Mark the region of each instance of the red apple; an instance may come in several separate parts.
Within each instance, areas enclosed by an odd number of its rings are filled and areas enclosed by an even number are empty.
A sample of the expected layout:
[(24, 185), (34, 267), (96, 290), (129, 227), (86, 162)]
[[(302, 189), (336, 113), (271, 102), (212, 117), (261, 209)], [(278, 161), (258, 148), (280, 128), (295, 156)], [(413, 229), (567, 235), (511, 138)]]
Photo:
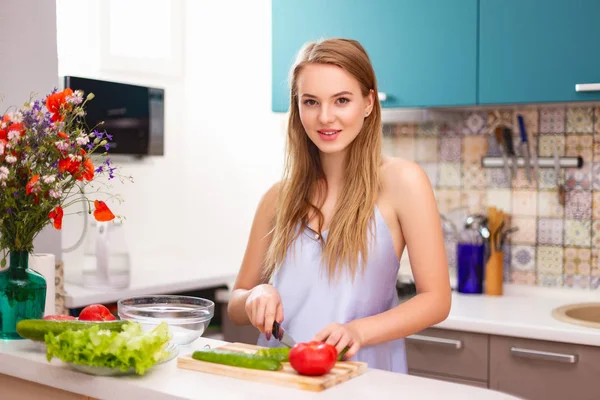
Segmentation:
[(79, 320), (88, 321), (111, 321), (116, 319), (110, 312), (108, 308), (103, 305), (99, 304), (94, 304), (88, 306), (83, 309), (79, 315)]
[(72, 316), (64, 315), (48, 315), (43, 317), (43, 320), (58, 320), (56, 321), (65, 320), (76, 320), (76, 318)]

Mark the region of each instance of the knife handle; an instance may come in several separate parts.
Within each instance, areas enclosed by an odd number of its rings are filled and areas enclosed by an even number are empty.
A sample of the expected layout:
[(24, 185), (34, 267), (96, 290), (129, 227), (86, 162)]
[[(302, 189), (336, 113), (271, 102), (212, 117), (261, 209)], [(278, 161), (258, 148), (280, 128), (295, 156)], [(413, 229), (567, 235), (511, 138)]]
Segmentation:
[(504, 142), (507, 150), (508, 155), (512, 156), (516, 155), (513, 145), (512, 131), (508, 128), (504, 128), (503, 135)]
[(517, 117), (518, 121), (521, 138), (521, 141), (525, 143), (529, 142), (528, 141), (527, 135), (524, 123), (524, 119), (522, 115), (519, 114)]

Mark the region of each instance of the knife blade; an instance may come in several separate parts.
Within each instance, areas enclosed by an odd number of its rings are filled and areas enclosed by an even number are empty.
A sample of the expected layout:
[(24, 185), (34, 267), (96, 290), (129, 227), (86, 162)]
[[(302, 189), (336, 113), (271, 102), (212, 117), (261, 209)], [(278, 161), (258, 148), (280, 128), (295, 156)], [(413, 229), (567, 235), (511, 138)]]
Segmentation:
[(503, 135), (504, 143), (505, 143), (508, 155), (511, 157), (511, 161), (513, 171), (513, 175), (516, 179), (518, 173), (517, 166), (517, 158), (513, 144), (512, 131), (509, 127), (504, 127)]
[(525, 171), (528, 182), (530, 183), (532, 182), (530, 160), (529, 146), (527, 134), (525, 128), (523, 116), (519, 114), (517, 117), (518, 120), (520, 133), (521, 137), (520, 150), (524, 157), (525, 165)]
[(283, 344), (288, 347), (293, 347), (296, 343), (296, 342), (281, 326), (276, 320), (273, 324), (273, 328), (272, 332), (274, 336), (275, 337)]
[(505, 149), (503, 137), (503, 129), (501, 126), (497, 126), (494, 132), (496, 140), (499, 146), (499, 149), (501, 153), (503, 161), (503, 165), (507, 181), (510, 186), (512, 179), (511, 176), (510, 169), (508, 164), (508, 160), (507, 153)]

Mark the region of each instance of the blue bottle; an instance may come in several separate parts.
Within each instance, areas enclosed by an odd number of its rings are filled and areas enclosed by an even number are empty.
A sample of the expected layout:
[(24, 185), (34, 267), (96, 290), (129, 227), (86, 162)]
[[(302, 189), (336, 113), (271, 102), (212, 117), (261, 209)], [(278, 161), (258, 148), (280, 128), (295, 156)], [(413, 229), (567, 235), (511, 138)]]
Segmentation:
[(460, 234), (457, 249), (457, 289), (459, 293), (479, 294), (483, 293), (483, 280), (485, 257), (485, 246), (484, 241), (479, 232), (473, 229), (466, 229)]

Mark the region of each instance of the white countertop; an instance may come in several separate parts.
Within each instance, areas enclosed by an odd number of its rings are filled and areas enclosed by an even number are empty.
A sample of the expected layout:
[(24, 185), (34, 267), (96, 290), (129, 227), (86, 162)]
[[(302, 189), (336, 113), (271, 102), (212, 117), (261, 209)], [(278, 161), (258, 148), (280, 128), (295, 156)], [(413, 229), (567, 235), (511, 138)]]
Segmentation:
[[(445, 400), (458, 399), (472, 399), (485, 400), (516, 399), (516, 397), (485, 389), (459, 384), (371, 369), (360, 376), (318, 393), (209, 374), (177, 368), (175, 359), (156, 367), (143, 376), (130, 376), (112, 377), (92, 376), (71, 370), (55, 358), (48, 364), (40, 344), (25, 340), (19, 341), (0, 341), (0, 373), (95, 398), (160, 400), (165, 399), (253, 399), (262, 400), (270, 398), (276, 399), (369, 399), (374, 398), (385, 399), (398, 398), (439, 399), (442, 392)], [(213, 347), (226, 343), (209, 339), (201, 338), (180, 350), (180, 357), (209, 344)]]
[(600, 302), (600, 292), (563, 289), (554, 289), (520, 285), (504, 285), (504, 296), (492, 296), (465, 294), (453, 292), (451, 310), (448, 319), (434, 326), (440, 328), (534, 339), (587, 345), (600, 346), (600, 329), (592, 328), (559, 321), (551, 315), (553, 309), (568, 304), (588, 302)]

